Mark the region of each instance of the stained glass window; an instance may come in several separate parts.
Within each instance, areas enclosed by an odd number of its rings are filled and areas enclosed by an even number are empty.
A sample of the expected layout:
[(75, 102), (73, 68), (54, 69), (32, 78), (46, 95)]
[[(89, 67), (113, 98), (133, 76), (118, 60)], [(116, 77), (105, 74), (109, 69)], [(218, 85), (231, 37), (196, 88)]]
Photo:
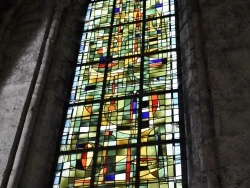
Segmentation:
[(60, 151), (54, 183), (54, 188), (77, 187), (106, 187), (181, 188), (182, 182), (179, 111), (177, 66), (176, 31), (176, 13), (174, 0), (91, 0), (88, 7), (74, 79), (67, 116), (61, 141)]

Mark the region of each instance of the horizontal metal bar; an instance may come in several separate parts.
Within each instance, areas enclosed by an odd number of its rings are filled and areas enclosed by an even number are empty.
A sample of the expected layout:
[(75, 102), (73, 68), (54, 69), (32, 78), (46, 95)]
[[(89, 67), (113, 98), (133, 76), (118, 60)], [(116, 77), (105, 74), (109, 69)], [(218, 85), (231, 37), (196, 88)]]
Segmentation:
[[(100, 147), (99, 146), (98, 151), (109, 150), (123, 149), (130, 148), (138, 148), (148, 146), (159, 146), (167, 144), (177, 144), (181, 143), (181, 140), (179, 139), (174, 139), (170, 140), (161, 140), (161, 142), (159, 145), (159, 141), (145, 142), (136, 143), (123, 145), (108, 146), (104, 147)], [(61, 155), (80, 154), (78, 153), (94, 151), (96, 149), (92, 148), (87, 148), (85, 149), (80, 149), (68, 151), (61, 151), (60, 154)]]
[[(133, 55), (127, 56), (123, 56), (114, 58), (110, 57), (109, 61), (122, 60), (126, 59), (139, 57), (144, 56), (152, 55), (157, 54), (155, 55), (159, 54), (173, 52), (175, 52), (179, 50), (178, 48), (170, 48), (172, 49), (167, 49), (159, 51), (156, 51), (144, 53)], [(77, 67), (82, 66), (86, 66), (98, 64), (101, 61), (92, 61), (94, 62), (84, 63), (78, 64), (76, 65)]]
[[(146, 19), (145, 22), (150, 21), (159, 20), (157, 19), (162, 19), (166, 18), (175, 17), (176, 14), (168, 14), (170, 15), (160, 16), (161, 17), (148, 18)], [(118, 26), (129, 25), (139, 23), (141, 22), (142, 24), (144, 21), (144, 20), (138, 20), (140, 21), (135, 21), (124, 23), (116, 24), (118, 25), (113, 25), (113, 28)], [(106, 29), (110, 28), (110, 26), (104, 26), (106, 27), (101, 27), (96, 29), (84, 30), (82, 31), (85, 33), (90, 32), (94, 32), (99, 30)], [(85, 21), (85, 23), (87, 22), (89, 21)], [(91, 21), (93, 20), (88, 20)]]
[[(121, 100), (135, 98), (150, 96), (156, 94), (160, 95), (161, 94), (165, 94), (178, 92), (178, 89), (170, 89), (172, 90), (156, 91), (149, 92), (145, 92), (141, 95), (142, 94), (135, 94), (127, 96), (117, 97), (110, 98), (106, 99), (104, 99), (104, 102), (107, 102), (115, 100)], [(73, 103), (69, 104), (69, 107), (78, 106), (89, 104), (93, 104), (100, 103), (101, 99), (99, 100), (94, 100), (82, 102), (77, 103)]]

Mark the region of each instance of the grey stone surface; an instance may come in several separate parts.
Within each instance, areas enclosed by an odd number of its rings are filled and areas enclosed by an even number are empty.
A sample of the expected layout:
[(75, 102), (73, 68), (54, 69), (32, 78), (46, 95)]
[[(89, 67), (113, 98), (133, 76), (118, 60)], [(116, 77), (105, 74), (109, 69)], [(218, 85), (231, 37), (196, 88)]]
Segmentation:
[(201, 1), (201, 8), (202, 14), (201, 16), (205, 39), (205, 54), (208, 67), (212, 102), (213, 104), (213, 115), (215, 130), (215, 136), (217, 145), (219, 170), (221, 179), (221, 187), (229, 188), (234, 187), (249, 187), (250, 181), (249, 167), (250, 149), (248, 145), (250, 141), (250, 103), (249, 99), (250, 93), (250, 88), (249, 84), (250, 78), (250, 67), (249, 63), (250, 55), (249, 51), (250, 47), (250, 20), (249, 16), (250, 12), (250, 1), (225, 1), (213, 3), (206, 1)]
[[(0, 25), (1, 31), (0, 60), (1, 74), (0, 87), (1, 110), (0, 117), (1, 122), (0, 143), (0, 181), (1, 188), (6, 186), (11, 187), (48, 187), (51, 182), (53, 175), (55, 160), (56, 147), (63, 123), (63, 116), (68, 99), (72, 77), (77, 56), (83, 23), (82, 18), (86, 2), (76, 0), (72, 1), (37, 1), (33, 2), (22, 0), (13, 2), (4, 1), (0, 6), (0, 10), (4, 10), (6, 14), (1, 14), (0, 19), (4, 21)], [(49, 66), (49, 73), (47, 70)]]
[(44, 3), (40, 2), (32, 2), (22, 1), (9, 8), (7, 13), (12, 12), (8, 15), (12, 17), (11, 18), (5, 15), (1, 17), (4, 21), (1, 23), (1, 27), (0, 62), (1, 71), (0, 72), (1, 77), (0, 84), (0, 97), (1, 101), (0, 106), (1, 111), (0, 114), (0, 147), (3, 152), (0, 152), (0, 180), (2, 187), (6, 186), (7, 181), (15, 155), (21, 133), (26, 111), (29, 104), (31, 94), (36, 76), (36, 71), (38, 68), (39, 54), (42, 44), (45, 29), (47, 24), (43, 22), (44, 10)]
[(250, 110), (248, 97), (250, 96), (249, 76), (250, 74), (249, 59), (250, 39), (250, 20), (248, 16), (250, 12), (249, 1), (211, 1), (201, 0), (199, 1), (179, 1), (180, 9), (181, 49), (182, 55), (185, 109), (186, 121), (187, 147), (189, 187), (221, 187), (226, 188), (236, 187), (244, 188), (249, 187), (250, 179), (248, 160), (250, 157), (250, 149), (247, 144), (250, 140), (249, 134), (250, 118), (249, 119)]
[(187, 1), (179, 1), (180, 21), (180, 34), (182, 63), (184, 99), (184, 106), (186, 126), (187, 150), (188, 176), (188, 181), (189, 187), (210, 187), (212, 188), (219, 187), (219, 178), (218, 167), (216, 159), (216, 153), (214, 136), (213, 132), (211, 99), (209, 89), (209, 83), (206, 66), (206, 60), (203, 45), (204, 41), (200, 15), (200, 9), (197, 1)]
[[(37, 117), (32, 138), (31, 139), (31, 146), (29, 149), (25, 166), (19, 187), (24, 187), (22, 188), (31, 187), (42, 188), (51, 186), (53, 179), (56, 161), (57, 159), (56, 154), (56, 150), (58, 142), (58, 138), (60, 138), (62, 129), (64, 125), (65, 115), (67, 105), (75, 68), (75, 64), (77, 57), (81, 36), (82, 27), (83, 9), (86, 8), (83, 1), (76, 1), (68, 4), (64, 10), (59, 29), (60, 30), (56, 38), (54, 51), (52, 57), (50, 69), (46, 81), (45, 89), (43, 95)], [(33, 176), (30, 176), (31, 172)]]

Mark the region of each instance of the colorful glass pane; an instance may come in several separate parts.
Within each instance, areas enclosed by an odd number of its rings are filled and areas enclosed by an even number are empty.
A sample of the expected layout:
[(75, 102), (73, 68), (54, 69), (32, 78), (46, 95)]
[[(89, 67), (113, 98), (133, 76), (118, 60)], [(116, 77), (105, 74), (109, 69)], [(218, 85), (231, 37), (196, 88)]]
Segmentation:
[(89, 4), (83, 32), (76, 70), (70, 98), (70, 102), (61, 142), (60, 153), (53, 188), (80, 187), (141, 187), (149, 188), (153, 187), (168, 188), (182, 187), (182, 182), (180, 140), (178, 90), (177, 67), (175, 7), (174, 0), (92, 0)]

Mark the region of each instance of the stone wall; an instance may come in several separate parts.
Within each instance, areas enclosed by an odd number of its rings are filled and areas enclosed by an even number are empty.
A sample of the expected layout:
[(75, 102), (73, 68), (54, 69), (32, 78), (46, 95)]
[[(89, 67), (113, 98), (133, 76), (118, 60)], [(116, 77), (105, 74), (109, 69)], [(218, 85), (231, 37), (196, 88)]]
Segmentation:
[(214, 188), (217, 187), (230, 188), (239, 187), (243, 188), (250, 187), (250, 167), (248, 163), (250, 156), (250, 149), (247, 143), (250, 142), (250, 119), (248, 114), (250, 114), (249, 100), (250, 92), (249, 80), (250, 70), (249, 60), (250, 56), (249, 49), (250, 51), (250, 17), (248, 16), (250, 12), (250, 1), (212, 1), (202, 0), (198, 1), (192, 0), (179, 0), (180, 14), (180, 31), (183, 72), (183, 80), (185, 111), (187, 143), (188, 175), (189, 186), (197, 188), (204, 187)]
[(2, 182), (2, 187), (6, 186), (8, 177), (11, 171), (11, 169), (20, 140), (26, 117), (32, 97), (41, 64), (42, 54), (44, 50), (46, 34), (45, 35), (48, 22), (48, 18), (51, 11), (46, 3), (40, 2), (29, 3), (28, 1), (15, 1), (18, 3), (9, 6), (5, 14), (2, 14), (1, 31), (0, 58), (1, 75), (0, 86), (0, 110), (0, 146), (1, 150), (0, 155), (0, 182)]
[(202, 12), (201, 19), (204, 33), (205, 49), (205, 55), (208, 67), (207, 68), (209, 79), (213, 109), (213, 121), (215, 133), (217, 156), (217, 161), (219, 167), (221, 186), (229, 188), (234, 187), (250, 187), (250, 166), (249, 162), (250, 156), (250, 149), (247, 143), (250, 143), (250, 103), (249, 99), (250, 93), (250, 60), (250, 16), (250, 1), (229, 1), (213, 2), (202, 0), (200, 6)]
[(0, 35), (0, 65), (1, 69), (0, 74), (1, 78), (0, 83), (0, 97), (1, 101), (0, 106), (0, 181), (1, 188), (8, 187), (50, 187), (52, 179), (55, 162), (57, 142), (59, 136), (63, 125), (63, 115), (65, 112), (68, 101), (70, 88), (72, 81), (77, 54), (79, 47), (83, 22), (84, 11), (87, 2), (78, 0), (68, 1), (44, 1), (14, 0), (12, 1), (3, 1), (0, 7), (4, 12), (0, 16), (1, 22), (0, 26), (1, 30)]
[[(20, 188), (34, 187), (38, 188), (51, 187), (54, 179), (54, 174), (55, 166), (57, 163), (57, 149), (60, 144), (60, 140), (65, 120), (65, 115), (67, 108), (69, 96), (73, 79), (77, 58), (81, 37), (84, 14), (86, 6), (86, 1), (68, 2), (63, 11), (61, 17), (61, 21), (59, 27), (59, 31), (55, 41), (55, 46), (51, 61), (51, 65), (49, 70), (41, 103), (39, 106), (38, 113), (31, 141), (32, 145), (29, 150), (28, 155), (26, 159), (25, 166), (19, 185)], [(32, 176), (29, 175), (32, 171)]]

